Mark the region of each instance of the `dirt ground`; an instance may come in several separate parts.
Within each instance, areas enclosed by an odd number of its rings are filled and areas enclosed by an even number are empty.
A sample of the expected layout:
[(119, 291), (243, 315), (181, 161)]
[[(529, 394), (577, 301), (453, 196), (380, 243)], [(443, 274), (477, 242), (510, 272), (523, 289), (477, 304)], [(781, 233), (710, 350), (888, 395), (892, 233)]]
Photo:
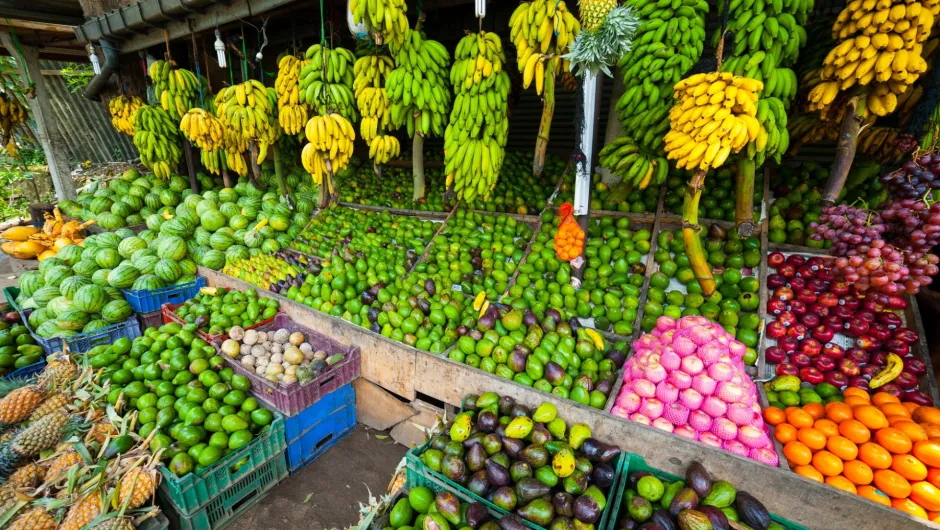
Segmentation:
[(262, 528), (276, 528), (280, 530), (318, 530), (349, 527), (359, 522), (359, 503), (367, 503), (370, 491), (375, 495), (384, 494), (396, 468), (408, 449), (394, 442), (391, 438), (379, 439), (375, 435), (384, 436), (389, 434), (369, 429), (360, 424), (354, 431), (313, 462), (280, 484), (260, 502), (244, 514), (227, 529), (234, 530), (252, 530)]

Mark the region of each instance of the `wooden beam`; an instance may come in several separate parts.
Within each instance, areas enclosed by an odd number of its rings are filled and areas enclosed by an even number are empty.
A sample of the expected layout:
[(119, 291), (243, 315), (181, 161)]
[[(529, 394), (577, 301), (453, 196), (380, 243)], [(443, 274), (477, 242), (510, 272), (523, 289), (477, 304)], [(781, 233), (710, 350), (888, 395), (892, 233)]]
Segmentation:
[(2, 21), (16, 29), (29, 29), (47, 32), (74, 34), (74, 26), (65, 25), (30, 21), (12, 18), (8, 18)]

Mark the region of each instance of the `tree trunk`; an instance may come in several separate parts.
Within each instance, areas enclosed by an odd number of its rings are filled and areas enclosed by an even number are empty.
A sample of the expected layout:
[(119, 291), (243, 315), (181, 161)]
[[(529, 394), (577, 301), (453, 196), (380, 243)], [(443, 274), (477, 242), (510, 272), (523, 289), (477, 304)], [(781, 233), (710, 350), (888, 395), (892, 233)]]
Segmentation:
[(736, 166), (736, 180), (735, 187), (736, 191), (735, 206), (735, 220), (738, 232), (741, 237), (747, 237), (752, 235), (754, 226), (753, 205), (755, 173), (756, 164), (754, 160), (742, 157), (738, 159)]
[(716, 283), (709, 265), (705, 258), (700, 235), (702, 227), (698, 225), (698, 208), (706, 172), (701, 170), (695, 173), (688, 186), (684, 200), (683, 213), (683, 239), (687, 255), (690, 261), (690, 265), (701, 288), (704, 296), (709, 296), (715, 291)]
[(258, 147), (257, 142), (251, 142), (248, 153), (247, 153), (249, 164), (249, 180), (255, 188), (262, 189), (257, 180), (261, 178), (261, 168), (257, 161), (258, 157)]
[(222, 174), (223, 184), (224, 188), (232, 188), (231, 176), (230, 175), (228, 171), (229, 170), (222, 170)]
[(555, 75), (553, 67), (546, 77), (544, 89), (543, 103), (543, 107), (534, 158), (533, 171), (533, 175), (540, 175), (544, 169), (545, 159), (548, 144), (555, 105)]
[(413, 176), (414, 182), (413, 201), (417, 201), (425, 197), (425, 179), (424, 156), (424, 138), (420, 133), (416, 133), (413, 139), (413, 151), (412, 155), (413, 163)]
[(856, 95), (849, 100), (842, 123), (834, 161), (829, 178), (822, 193), (821, 202), (826, 205), (834, 204), (843, 190), (856, 153), (859, 132), (864, 121), (867, 116), (867, 108), (864, 96)]
[(193, 193), (200, 194), (200, 188), (196, 173), (196, 163), (195, 165), (196, 155), (192, 143), (188, 140), (183, 140), (183, 146), (184, 156), (188, 175), (191, 189)]

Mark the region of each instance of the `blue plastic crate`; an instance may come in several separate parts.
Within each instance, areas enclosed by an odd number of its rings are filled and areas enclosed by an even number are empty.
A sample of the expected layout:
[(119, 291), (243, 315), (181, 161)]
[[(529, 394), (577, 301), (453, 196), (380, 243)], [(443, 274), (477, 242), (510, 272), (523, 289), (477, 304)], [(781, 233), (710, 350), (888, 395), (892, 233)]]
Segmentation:
[(194, 282), (152, 290), (123, 290), (126, 301), (131, 305), (135, 312), (143, 313), (159, 311), (164, 304), (179, 304), (196, 296), (201, 288), (206, 286), (206, 281), (204, 277), (198, 276)]
[[(77, 353), (85, 352), (96, 346), (111, 344), (118, 339), (123, 338), (134, 339), (141, 335), (138, 321), (135, 314), (124, 322), (96, 330), (68, 337), (65, 340), (69, 347), (70, 352)], [(44, 349), (47, 355), (61, 352), (63, 347), (62, 338), (55, 338), (45, 339), (31, 332), (33, 337)]]
[(355, 393), (351, 384), (347, 384), (324, 396), (320, 400), (294, 416), (286, 419), (285, 430), (287, 442), (287, 458), (289, 469), (292, 474), (301, 469), (324, 453), (346, 435), (350, 433), (356, 424)]
[(18, 378), (26, 378), (31, 377), (41, 372), (47, 364), (46, 359), (41, 359), (40, 361), (18, 369), (2, 377), (4, 380)]

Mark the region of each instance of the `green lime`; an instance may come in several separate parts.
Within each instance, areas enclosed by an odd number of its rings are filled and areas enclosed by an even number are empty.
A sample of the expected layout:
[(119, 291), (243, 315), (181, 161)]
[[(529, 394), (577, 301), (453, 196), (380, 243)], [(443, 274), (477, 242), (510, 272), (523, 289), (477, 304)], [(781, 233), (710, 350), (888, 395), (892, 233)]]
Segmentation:
[[(223, 401), (225, 404), (234, 406), (239, 408), (246, 398), (246, 394), (242, 390), (234, 389), (224, 396)], [(233, 381), (234, 384), (234, 378)]]
[(733, 285), (737, 285), (741, 281), (742, 277), (741, 271), (733, 268), (726, 268), (721, 275), (724, 283)]
[(252, 411), (250, 416), (253, 423), (260, 426), (264, 426), (268, 425), (272, 422), (274, 417), (272, 411), (264, 408), (257, 408), (256, 410)]
[(749, 276), (741, 279), (739, 285), (740, 289), (744, 292), (754, 293), (758, 292), (759, 288), (759, 283), (758, 279), (754, 277)]
[[(209, 397), (218, 400), (223, 399), (230, 391), (229, 387), (226, 383), (222, 382), (218, 382), (209, 386), (208, 393)], [(209, 373), (208, 371), (203, 373)]]
[(218, 461), (224, 454), (223, 449), (217, 446), (209, 445), (202, 450), (199, 455), (198, 460), (199, 465), (208, 467)]
[(242, 429), (231, 433), (229, 437), (229, 449), (236, 450), (250, 443), (252, 439), (252, 435), (250, 431), (246, 429)]
[(661, 480), (656, 477), (651, 475), (648, 475), (641, 478), (637, 483), (637, 494), (641, 497), (651, 502), (656, 502), (661, 499), (665, 491), (665, 487)]
[(221, 383), (221, 377), (216, 372), (209, 370), (205, 370), (199, 374), (197, 378), (202, 385), (206, 387), (211, 387), (217, 383)]
[(159, 411), (155, 406), (151, 406), (146, 408), (140, 409), (138, 415), (138, 420), (141, 424), (145, 424), (155, 422), (158, 415)]
[(684, 305), (689, 308), (697, 309), (701, 307), (704, 303), (704, 297), (699, 293), (690, 293), (684, 296)]
[(187, 401), (194, 403), (201, 403), (205, 401), (209, 396), (207, 391), (203, 388), (199, 387), (195, 387), (188, 390), (186, 397)]
[(666, 276), (671, 278), (677, 275), (678, 269), (678, 265), (673, 261), (669, 260), (664, 262), (660, 266), (660, 271)]
[(205, 420), (203, 424), (207, 431), (212, 432), (220, 432), (223, 430), (221, 424), (223, 416), (218, 413), (209, 413)]
[(252, 397), (247, 397), (244, 401), (241, 406), (241, 410), (252, 412), (259, 408), (259, 404), (256, 398)]
[(174, 474), (181, 477), (193, 471), (196, 463), (194, 459), (187, 453), (180, 453), (174, 456), (168, 467)]
[(196, 406), (191, 408), (186, 415), (184, 420), (187, 425), (198, 425), (204, 422), (207, 416), (206, 411), (202, 407)]
[(197, 376), (209, 368), (208, 360), (199, 358), (197, 358), (190, 363), (189, 367), (189, 371)]
[(226, 433), (222, 432), (214, 432), (211, 436), (209, 441), (209, 445), (213, 447), (218, 447), (224, 449), (228, 448), (229, 437)]
[(206, 433), (205, 429), (199, 426), (194, 426), (184, 425), (179, 432), (179, 442), (184, 445), (192, 446), (200, 442), (204, 437)]
[(650, 286), (656, 288), (661, 289), (665, 289), (669, 284), (669, 277), (661, 272), (654, 272), (650, 279)]
[(113, 373), (111, 378), (114, 383), (123, 385), (129, 383), (133, 380), (133, 375), (130, 370), (126, 369), (122, 369)]
[(785, 407), (796, 406), (800, 406), (800, 396), (795, 392), (787, 390), (783, 390), (778, 393), (778, 399)]
[(251, 390), (251, 381), (248, 377), (238, 374), (234, 374), (231, 379), (231, 385), (233, 389), (244, 392)]
[(742, 358), (743, 362), (748, 366), (754, 366), (757, 361), (757, 353), (756, 349), (748, 347), (745, 353)]
[(137, 406), (139, 410), (151, 407), (155, 407), (158, 399), (157, 395), (153, 393), (147, 393), (137, 398)]

